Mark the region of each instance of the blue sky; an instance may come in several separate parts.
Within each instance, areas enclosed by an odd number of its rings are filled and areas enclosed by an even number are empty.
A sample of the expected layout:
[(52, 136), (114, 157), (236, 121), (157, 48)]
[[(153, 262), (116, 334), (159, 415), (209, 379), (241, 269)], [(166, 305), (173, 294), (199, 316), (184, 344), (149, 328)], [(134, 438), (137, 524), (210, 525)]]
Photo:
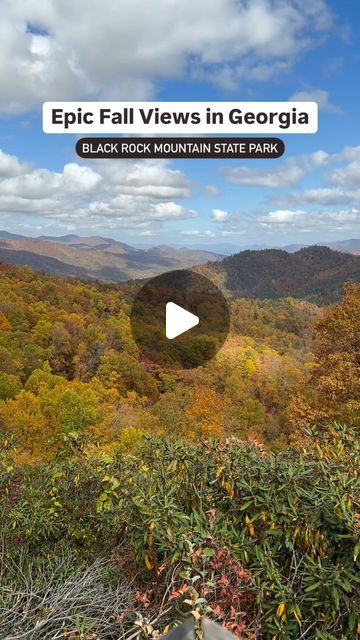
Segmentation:
[[(360, 236), (360, 200), (359, 83), (357, 79), (360, 60), (359, 35), (360, 5), (350, 0), (341, 3), (324, 0), (206, 0), (159, 0), (145, 5), (141, 0), (125, 0), (121, 3), (88, 1), (53, 0), (43, 4), (33, 0), (0, 0), (2, 23), (0, 34), (0, 149), (0, 228), (29, 235), (73, 233), (110, 236), (132, 244), (174, 244), (216, 247), (228, 242), (235, 246), (322, 242)], [(44, 100), (113, 99), (281, 101), (290, 99), (315, 99), (319, 105), (319, 132), (313, 135), (283, 135), (287, 152), (281, 160), (188, 160), (167, 162), (153, 161), (81, 161), (74, 152), (76, 136), (42, 134), (41, 105)]]

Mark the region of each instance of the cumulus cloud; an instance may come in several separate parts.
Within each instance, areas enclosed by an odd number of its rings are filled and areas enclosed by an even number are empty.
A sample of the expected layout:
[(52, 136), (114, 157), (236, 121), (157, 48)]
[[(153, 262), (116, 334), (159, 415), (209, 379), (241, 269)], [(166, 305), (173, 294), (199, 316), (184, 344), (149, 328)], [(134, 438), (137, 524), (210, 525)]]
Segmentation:
[(61, 172), (53, 172), (47, 169), (31, 167), (15, 157), (0, 151), (0, 211), (6, 214), (27, 214), (60, 221), (64, 224), (82, 223), (88, 226), (105, 223), (122, 228), (138, 228), (150, 226), (151, 222), (171, 220), (183, 220), (197, 217), (197, 212), (179, 204), (172, 199), (187, 198), (190, 194), (190, 187), (186, 176), (180, 171), (172, 169), (167, 161), (151, 161), (115, 163), (105, 162), (92, 163), (91, 167), (73, 162), (66, 164)]
[(146, 162), (124, 162), (118, 163), (99, 161), (96, 166), (100, 167), (103, 176), (106, 181), (115, 192), (120, 189), (122, 193), (153, 198), (185, 198), (190, 196), (190, 185), (188, 180), (184, 174), (180, 171), (171, 169), (168, 161)]
[(25, 163), (20, 162), (17, 157), (6, 153), (0, 150), (0, 178), (6, 178), (15, 176), (23, 174), (30, 166)]
[(220, 224), (220, 235), (228, 236), (253, 232), (256, 227), (263, 232), (275, 235), (279, 234), (287, 238), (294, 237), (299, 233), (303, 234), (310, 233), (321, 238), (325, 234), (344, 232), (351, 234), (360, 234), (360, 146), (347, 146), (338, 152), (330, 154), (321, 150), (282, 161), (272, 168), (266, 169), (242, 167), (230, 170), (225, 174), (227, 181), (242, 184), (260, 185), (275, 188), (285, 187), (294, 181), (297, 174), (304, 178), (309, 174), (313, 177), (318, 171), (325, 184), (321, 186), (297, 190), (290, 189), (281, 196), (272, 197), (278, 207), (266, 212), (252, 211), (229, 213), (220, 209), (211, 210), (211, 218)]
[(221, 223), (226, 222), (229, 218), (229, 213), (226, 211), (219, 209), (213, 209), (211, 212), (211, 217), (212, 221)]
[(319, 109), (325, 111), (332, 113), (339, 114), (343, 113), (341, 108), (331, 102), (329, 96), (329, 92), (325, 90), (321, 89), (311, 89), (309, 90), (299, 91), (293, 94), (289, 99), (289, 101), (298, 101), (303, 102), (313, 101), (317, 102)]
[(286, 161), (275, 168), (252, 168), (243, 166), (235, 168), (224, 168), (223, 173), (224, 179), (231, 184), (249, 186), (272, 188), (278, 188), (294, 186), (304, 177), (305, 173), (303, 169), (294, 162)]
[(334, 184), (345, 188), (358, 189), (359, 191), (360, 181), (360, 158), (359, 160), (355, 160), (349, 163), (347, 166), (333, 170), (329, 177), (329, 181)]
[(217, 186), (211, 185), (206, 185), (204, 189), (204, 195), (207, 197), (216, 197), (222, 194), (220, 190)]
[(194, 218), (198, 215), (196, 211), (190, 209), (186, 209), (180, 205), (173, 202), (161, 202), (153, 205), (152, 210), (150, 215), (151, 219), (162, 220), (185, 219), (190, 218)]
[(306, 213), (303, 211), (279, 210), (275, 210), (277, 211), (272, 211), (268, 213), (265, 220), (271, 223), (278, 223), (282, 224), (284, 223), (293, 222), (297, 218), (304, 215)]
[[(291, 188), (289, 192), (279, 195), (272, 194), (271, 201), (281, 208), (288, 208), (303, 204), (313, 204), (326, 206), (335, 205), (345, 205), (357, 204), (360, 199), (360, 146), (347, 146), (338, 153), (330, 154), (322, 150), (307, 154), (288, 158), (274, 165), (269, 165), (265, 168), (237, 167), (223, 167), (222, 172), (225, 181), (232, 184), (273, 189), (282, 189)], [(340, 165), (324, 175), (325, 182), (322, 186), (297, 190), (291, 189), (298, 185), (305, 177), (327, 169), (336, 164)]]
[(346, 190), (338, 188), (322, 187), (317, 188), (306, 189), (302, 191), (295, 191), (285, 195), (280, 198), (276, 198), (276, 203), (282, 206), (291, 206), (301, 204), (313, 204), (325, 206), (347, 205), (360, 200), (360, 188), (353, 190)]
[[(358, 204), (360, 200), (360, 146), (351, 147), (347, 146), (341, 152), (332, 154), (326, 154), (320, 163), (311, 165), (314, 172), (316, 168), (329, 167), (335, 164), (341, 165), (334, 168), (325, 175), (325, 184), (318, 187), (308, 188), (301, 190), (293, 190), (280, 196), (274, 196), (270, 199), (280, 207), (293, 207), (294, 205), (309, 204), (313, 204), (325, 206), (329, 206)], [(310, 171), (311, 163), (308, 155), (306, 164), (308, 168), (304, 175)], [(286, 162), (281, 166), (286, 170)], [(289, 159), (290, 162), (295, 161), (298, 159)], [(299, 162), (304, 162), (301, 158)], [(276, 176), (279, 174), (275, 172)]]
[(85, 194), (90, 193), (98, 187), (102, 180), (102, 176), (88, 167), (80, 165), (76, 163), (69, 163), (64, 166), (63, 172), (61, 178), (61, 187), (65, 193), (74, 194)]
[(243, 166), (237, 167), (226, 167), (222, 169), (223, 176), (226, 181), (233, 184), (251, 186), (271, 188), (273, 189), (287, 187), (291, 187), (297, 184), (312, 170), (325, 166), (329, 160), (329, 155), (324, 151), (320, 150), (313, 153), (303, 155), (293, 158), (288, 158), (276, 165), (267, 165), (266, 168), (252, 168)]
[(263, 0), (249, 3), (244, 0), (173, 0), (157, 0), (151, 4), (140, 0), (125, 0), (121, 2), (88, 0), (45, 2), (34, 0), (3, 0), (0, 33), (0, 79), (1, 87), (0, 110), (11, 113), (26, 111), (36, 107), (45, 100), (89, 98), (118, 99), (144, 99), (154, 96), (156, 82), (162, 78), (176, 78), (196, 73), (225, 87), (243, 80), (263, 81), (288, 68), (303, 50), (317, 44), (318, 34), (331, 30), (333, 18), (326, 0), (288, 0)]
[(257, 217), (257, 222), (260, 228), (271, 233), (287, 233), (294, 231), (301, 233), (317, 232), (324, 233), (351, 231), (360, 231), (360, 209), (354, 208), (330, 212), (326, 212), (315, 210), (311, 211), (299, 210), (275, 210), (261, 215)]

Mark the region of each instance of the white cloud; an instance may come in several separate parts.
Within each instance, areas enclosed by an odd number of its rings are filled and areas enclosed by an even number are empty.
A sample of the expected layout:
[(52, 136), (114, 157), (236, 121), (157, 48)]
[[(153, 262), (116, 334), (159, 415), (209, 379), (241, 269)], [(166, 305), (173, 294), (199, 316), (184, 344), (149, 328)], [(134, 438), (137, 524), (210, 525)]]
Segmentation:
[(343, 113), (341, 108), (330, 101), (329, 96), (329, 92), (325, 90), (319, 89), (311, 89), (309, 90), (299, 91), (293, 94), (289, 99), (289, 101), (298, 101), (303, 102), (313, 101), (317, 102), (319, 109), (325, 111), (337, 114)]
[(286, 161), (275, 168), (252, 168), (248, 167), (224, 168), (223, 173), (224, 179), (231, 184), (271, 188), (279, 188), (293, 186), (299, 182), (303, 178), (305, 174), (302, 168), (293, 163)]
[(82, 166), (76, 163), (70, 163), (65, 165), (63, 170), (61, 187), (65, 193), (74, 194), (85, 194), (90, 193), (98, 187), (102, 180), (102, 176), (95, 172), (90, 167)]
[(154, 220), (160, 220), (183, 219), (194, 218), (198, 215), (196, 211), (184, 208), (180, 205), (173, 202), (161, 202), (153, 205), (150, 214), (150, 218)]
[[(270, 199), (280, 207), (287, 208), (303, 204), (313, 204), (327, 206), (359, 204), (360, 198), (360, 146), (351, 147), (347, 146), (341, 152), (332, 154), (324, 154), (324, 152), (317, 152), (319, 154), (315, 163), (311, 164), (316, 154), (310, 154), (310, 156), (303, 156), (298, 159), (289, 159), (289, 163), (294, 162), (303, 163), (304, 175), (312, 171), (335, 164), (340, 164), (340, 166), (333, 169), (325, 175), (325, 184), (321, 186), (301, 190), (291, 191), (280, 196), (273, 197)], [(286, 160), (282, 165), (282, 169), (286, 171)], [(275, 178), (280, 175), (275, 170)]]
[(355, 160), (356, 162), (356, 160), (360, 161), (360, 145), (356, 146), (345, 146), (343, 150), (339, 153), (337, 154), (333, 154), (332, 158), (336, 161), (338, 162), (345, 161), (349, 162)]
[(160, 234), (154, 231), (149, 230), (145, 230), (140, 232), (139, 235), (143, 237), (158, 237), (159, 235)]
[(265, 168), (237, 167), (223, 167), (222, 172), (225, 181), (231, 184), (278, 189), (295, 187), (308, 175), (325, 169), (334, 164), (341, 164), (338, 168), (332, 169), (325, 177), (325, 185), (300, 191), (291, 191), (280, 196), (272, 194), (271, 201), (280, 207), (287, 208), (304, 203), (327, 205), (347, 205), (359, 202), (360, 198), (360, 146), (346, 146), (341, 152), (330, 154), (322, 150), (294, 157), (290, 157), (278, 163), (269, 165)]
[(0, 211), (8, 215), (12, 213), (25, 214), (51, 219), (55, 219), (63, 224), (82, 223), (88, 226), (106, 223), (125, 228), (135, 228), (148, 227), (153, 222), (190, 219), (198, 216), (197, 212), (173, 201), (171, 198), (187, 198), (190, 194), (189, 182), (181, 171), (172, 170), (168, 162), (160, 161), (125, 162), (120, 164), (103, 161), (95, 163), (90, 167), (73, 162), (65, 165), (62, 172), (52, 172), (46, 169), (30, 167), (13, 156), (0, 151), (0, 159), (3, 175), (11, 175), (0, 179)]
[(212, 221), (222, 223), (227, 221), (229, 217), (229, 213), (226, 211), (219, 209), (213, 209), (211, 212), (211, 217)]
[(244, 230), (225, 230), (221, 231), (220, 235), (223, 237), (226, 237), (236, 235), (244, 235), (246, 234), (246, 230), (242, 229)]
[(41, 200), (51, 196), (54, 190), (60, 188), (61, 174), (57, 173), (53, 173), (45, 169), (35, 169), (21, 175), (5, 179), (0, 182), (0, 194), (4, 196), (16, 196), (16, 197), (30, 200), (41, 199)]
[(233, 168), (229, 167), (223, 168), (222, 172), (225, 180), (230, 183), (240, 185), (263, 187), (274, 189), (275, 188), (291, 187), (299, 183), (309, 171), (325, 166), (329, 160), (329, 155), (324, 151), (320, 150), (310, 154), (306, 154), (292, 158), (288, 158), (281, 162), (273, 166), (271, 164), (266, 166), (266, 168), (253, 168), (242, 166)]
[(123, 194), (127, 194), (155, 198), (187, 198), (190, 194), (190, 184), (187, 178), (181, 171), (171, 169), (169, 161), (143, 161), (139, 162), (133, 161), (124, 161), (117, 163), (102, 160), (97, 162), (96, 166), (113, 192), (119, 191)]
[(302, 211), (280, 210), (275, 210), (277, 211), (272, 211), (268, 213), (266, 217), (266, 221), (277, 223), (281, 224), (291, 222), (295, 220), (300, 216), (302, 216), (306, 213)]
[(360, 159), (350, 162), (347, 166), (340, 168), (336, 169), (331, 173), (329, 177), (329, 181), (334, 184), (342, 187), (349, 188), (360, 189)]
[(0, 148), (0, 177), (10, 177), (20, 175), (26, 171), (29, 166), (24, 163), (21, 163), (16, 156), (10, 155), (4, 152)]
[(216, 237), (214, 233), (210, 230), (209, 230), (188, 229), (190, 230), (184, 230), (180, 232), (181, 235), (202, 238), (211, 238)]
[(221, 195), (221, 192), (219, 188), (213, 185), (206, 185), (204, 189), (204, 196), (209, 197), (216, 197)]
[(286, 206), (291, 206), (295, 204), (313, 204), (325, 206), (346, 205), (360, 200), (360, 188), (353, 190), (347, 190), (336, 188), (321, 187), (319, 188), (307, 189), (300, 191), (292, 192), (280, 198), (276, 198), (277, 205)]
[(0, 33), (0, 83), (1, 87), (0, 110), (12, 113), (36, 108), (45, 100), (88, 98), (125, 99), (144, 99), (152, 96), (157, 81), (162, 78), (177, 78), (189, 73), (189, 68), (220, 84), (229, 84), (245, 79), (261, 81), (288, 68), (304, 49), (317, 44), (318, 33), (330, 30), (333, 19), (326, 0), (288, 0), (258, 0), (251, 2), (228, 0), (182, 0), (146, 2), (142, 0), (103, 1), (89, 0), (42, 2), (38, 0), (3, 0)]
[(88, 167), (78, 165), (77, 163), (70, 163), (65, 165), (62, 173), (52, 172), (46, 169), (37, 169), (31, 168), (21, 163), (12, 156), (8, 156), (11, 160), (14, 168), (17, 168), (17, 175), (0, 180), (0, 194), (5, 195), (12, 195), (31, 200), (36, 199), (43, 200), (45, 197), (50, 196), (56, 191), (60, 193), (72, 195), (84, 195), (91, 192), (98, 186), (102, 179), (100, 175)]
[(277, 210), (266, 213), (257, 217), (257, 222), (260, 228), (266, 231), (277, 234), (286, 233), (293, 231), (297, 233), (307, 233), (312, 232), (329, 233), (341, 231), (353, 231), (357, 232), (360, 231), (360, 209), (354, 208), (332, 212), (295, 210)]

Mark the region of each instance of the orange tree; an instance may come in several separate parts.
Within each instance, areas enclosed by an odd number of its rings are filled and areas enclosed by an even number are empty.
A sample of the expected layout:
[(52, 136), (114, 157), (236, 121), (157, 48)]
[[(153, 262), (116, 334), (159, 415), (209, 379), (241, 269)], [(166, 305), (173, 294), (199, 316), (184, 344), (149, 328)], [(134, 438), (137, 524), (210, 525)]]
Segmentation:
[(288, 418), (295, 429), (314, 423), (326, 425), (332, 420), (342, 421), (359, 429), (360, 423), (360, 284), (351, 283), (344, 286), (344, 297), (341, 303), (328, 308), (316, 326), (317, 341), (316, 342), (314, 371), (305, 394), (296, 396), (288, 408)]

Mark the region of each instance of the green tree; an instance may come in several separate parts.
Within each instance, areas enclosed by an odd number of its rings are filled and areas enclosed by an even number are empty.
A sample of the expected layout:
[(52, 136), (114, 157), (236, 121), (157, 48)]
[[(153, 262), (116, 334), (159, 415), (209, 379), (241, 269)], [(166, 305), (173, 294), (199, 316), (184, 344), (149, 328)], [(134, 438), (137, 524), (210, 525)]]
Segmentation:
[(7, 373), (3, 371), (0, 371), (0, 400), (6, 400), (15, 397), (20, 391), (22, 387), (21, 382), (18, 376)]

